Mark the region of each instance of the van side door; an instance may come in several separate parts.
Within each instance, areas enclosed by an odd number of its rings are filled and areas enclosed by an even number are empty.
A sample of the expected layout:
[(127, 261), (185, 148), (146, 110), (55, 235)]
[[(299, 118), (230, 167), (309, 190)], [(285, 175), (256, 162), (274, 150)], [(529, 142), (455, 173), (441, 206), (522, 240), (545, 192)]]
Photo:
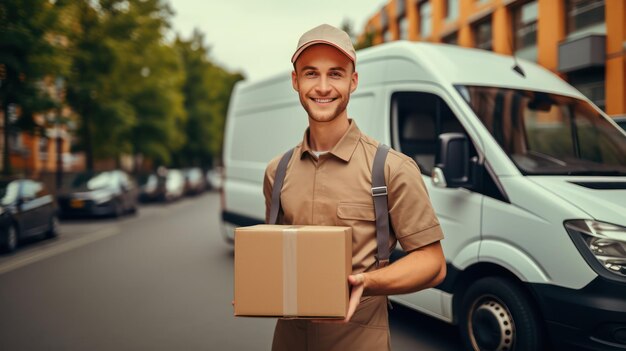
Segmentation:
[[(481, 216), (483, 195), (464, 188), (440, 188), (433, 185), (431, 173), (434, 168), (439, 134), (452, 132), (465, 133), (472, 144), (472, 139), (460, 119), (461, 114), (446, 91), (437, 86), (428, 84), (398, 84), (388, 89), (387, 100), (389, 105), (392, 147), (413, 159), (420, 169), (432, 203), (443, 230), (445, 238), (442, 242), (448, 268), (448, 277), (454, 277), (454, 270), (459, 271), (469, 264), (477, 260), (481, 235)], [(452, 287), (447, 278), (439, 287), (412, 294), (399, 296), (394, 298), (407, 305), (447, 321), (452, 321)], [(395, 257), (403, 255), (396, 248)], [(476, 154), (476, 149), (471, 147), (473, 153)]]

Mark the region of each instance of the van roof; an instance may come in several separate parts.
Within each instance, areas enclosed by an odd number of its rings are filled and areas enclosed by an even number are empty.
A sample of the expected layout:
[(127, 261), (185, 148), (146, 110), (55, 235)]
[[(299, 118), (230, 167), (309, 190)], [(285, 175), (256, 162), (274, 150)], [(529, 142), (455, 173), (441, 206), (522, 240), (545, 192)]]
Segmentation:
[[(405, 41), (401, 40), (383, 44), (357, 51), (357, 68), (360, 86), (398, 82), (413, 82), (420, 81), (439, 84), (444, 87), (455, 85), (486, 86), (547, 92), (587, 100), (587, 98), (555, 74), (533, 62), (518, 58), (518, 63), (527, 75), (523, 77), (511, 69), (514, 65), (513, 57), (479, 49), (459, 47), (454, 45)], [(256, 108), (269, 102), (276, 103), (297, 101), (291, 85), (290, 72), (285, 71), (265, 79), (251, 82), (243, 81), (237, 83), (238, 105)]]
[[(533, 62), (518, 58), (518, 64), (524, 71), (527, 77), (523, 77), (512, 69), (515, 63), (513, 57), (484, 50), (436, 43), (412, 42), (402, 40), (375, 46), (357, 52), (357, 69), (371, 60), (377, 60), (382, 56), (387, 60), (398, 58), (411, 61), (423, 75), (430, 75), (426, 79), (436, 81), (441, 84), (490, 86), (550, 92), (585, 99), (583, 95), (559, 77), (543, 67)], [(413, 80), (415, 75), (407, 74), (405, 64), (402, 71), (395, 73), (393, 69), (387, 70), (386, 80)]]

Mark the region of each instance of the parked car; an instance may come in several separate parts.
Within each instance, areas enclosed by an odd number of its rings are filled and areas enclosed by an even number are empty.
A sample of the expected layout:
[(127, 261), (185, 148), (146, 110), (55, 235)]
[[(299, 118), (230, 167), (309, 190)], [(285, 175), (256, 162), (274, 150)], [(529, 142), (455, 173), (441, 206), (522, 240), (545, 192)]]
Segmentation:
[(185, 178), (185, 195), (196, 195), (201, 193), (206, 190), (206, 181), (203, 175), (203, 170), (197, 167), (189, 168), (182, 170)]
[(218, 167), (216, 168), (211, 169), (206, 173), (206, 177), (209, 189), (214, 190), (222, 190), (223, 172), (224, 171), (222, 167)]
[(21, 241), (25, 238), (44, 234), (48, 238), (55, 237), (58, 232), (58, 221), (53, 197), (46, 189), (43, 183), (28, 179), (0, 181), (0, 245), (5, 252), (13, 252)]
[(180, 198), (184, 195), (185, 189), (185, 179), (182, 171), (175, 169), (169, 169), (167, 171), (165, 183), (165, 190), (164, 201), (172, 201)]
[(73, 181), (69, 190), (58, 197), (60, 213), (63, 217), (76, 215), (81, 216), (110, 216), (119, 217), (126, 213), (133, 213), (137, 211), (138, 190), (134, 181), (130, 178), (126, 172), (119, 170), (108, 171), (95, 173), (83, 173), (76, 176)]
[(155, 173), (149, 173), (151, 174), (140, 175), (138, 178), (138, 184), (140, 189), (140, 193), (139, 197), (141, 201), (145, 202), (154, 201), (160, 201), (166, 198), (166, 176)]
[[(419, 167), (430, 198), (446, 237), (441, 242), (447, 262), (447, 278), (437, 287), (410, 294), (392, 296), (391, 300), (459, 327), (466, 350), (541, 350), (544, 343), (553, 342), (548, 350), (625, 350), (626, 342), (626, 135), (608, 120), (608, 116), (579, 91), (543, 67), (522, 59), (516, 67), (512, 57), (481, 50), (441, 44), (396, 41), (359, 51), (359, 86), (350, 98), (349, 113), (362, 131), (412, 158)], [(278, 76), (263, 81), (237, 83), (229, 107), (225, 129), (223, 162), (226, 168), (222, 206), (223, 234), (232, 242), (234, 227), (264, 223), (266, 205), (262, 194), (264, 172), (269, 161), (298, 144), (308, 121), (286, 72)], [(334, 217), (326, 220), (337, 225), (348, 225), (375, 218), (373, 202), (358, 205), (360, 217)], [(404, 253), (397, 249), (392, 257), (401, 257)], [(259, 137), (263, 137), (263, 147), (258, 146)]]

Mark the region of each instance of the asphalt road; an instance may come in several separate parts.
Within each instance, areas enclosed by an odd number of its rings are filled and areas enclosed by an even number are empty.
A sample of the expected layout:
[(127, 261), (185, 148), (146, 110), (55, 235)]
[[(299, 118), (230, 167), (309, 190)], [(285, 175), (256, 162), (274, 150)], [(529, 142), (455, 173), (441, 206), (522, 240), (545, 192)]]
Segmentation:
[[(233, 250), (222, 238), (219, 229), (219, 198), (215, 192), (165, 205), (150, 205), (141, 207), (139, 214), (121, 219), (99, 219), (63, 221), (58, 239), (29, 241), (14, 254), (0, 256), (0, 350), (266, 350), (270, 348), (274, 323), (273, 319), (233, 318), (231, 305), (233, 284)], [(391, 311), (390, 316), (393, 351), (418, 350), (427, 351), (462, 350), (455, 327), (398, 306)]]

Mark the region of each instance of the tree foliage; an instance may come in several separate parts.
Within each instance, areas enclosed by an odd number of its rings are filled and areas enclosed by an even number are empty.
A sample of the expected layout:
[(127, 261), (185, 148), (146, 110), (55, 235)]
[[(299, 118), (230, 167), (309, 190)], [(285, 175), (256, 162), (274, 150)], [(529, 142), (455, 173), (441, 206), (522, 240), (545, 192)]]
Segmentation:
[(223, 137), (224, 121), (231, 92), (235, 82), (244, 78), (241, 74), (233, 74), (214, 64), (209, 59), (209, 49), (204, 43), (204, 35), (196, 30), (188, 40), (178, 37), (174, 43), (183, 62), (186, 77), (183, 89), (185, 98), (185, 108), (188, 114), (185, 132), (188, 140), (177, 155), (176, 164), (181, 165), (192, 165), (206, 167), (211, 166), (221, 153), (221, 148)]
[(20, 107), (21, 113), (19, 124), (22, 128), (34, 129), (33, 114), (54, 107), (56, 103), (54, 98), (46, 94), (40, 83), (46, 75), (63, 73), (67, 70), (68, 62), (61, 49), (58, 20), (59, 12), (58, 6), (46, 0), (3, 0), (0, 4), (0, 104), (4, 113), (4, 145), (3, 170), (5, 174), (10, 173), (9, 150), (8, 136), (14, 122), (9, 120), (9, 106), (13, 104)]
[[(178, 36), (172, 41), (170, 21), (173, 12), (164, 0), (80, 0), (66, 1), (8, 0), (0, 5), (1, 32), (0, 39), (0, 62), (7, 66), (7, 79), (2, 81), (0, 100), (3, 106), (13, 102), (25, 109), (35, 111), (51, 107), (32, 89), (44, 76), (63, 77), (66, 82), (67, 102), (75, 114), (78, 126), (74, 150), (85, 151), (88, 169), (93, 169), (95, 159), (118, 159), (122, 155), (141, 155), (143, 159), (151, 159), (155, 165), (198, 166), (210, 167), (221, 153), (225, 116), (231, 91), (236, 81), (243, 79), (241, 74), (231, 73), (211, 61), (203, 34), (196, 30), (189, 40)], [(56, 37), (62, 38), (65, 44), (58, 48), (54, 46)], [(3, 21), (16, 15), (19, 20), (10, 22)]]

